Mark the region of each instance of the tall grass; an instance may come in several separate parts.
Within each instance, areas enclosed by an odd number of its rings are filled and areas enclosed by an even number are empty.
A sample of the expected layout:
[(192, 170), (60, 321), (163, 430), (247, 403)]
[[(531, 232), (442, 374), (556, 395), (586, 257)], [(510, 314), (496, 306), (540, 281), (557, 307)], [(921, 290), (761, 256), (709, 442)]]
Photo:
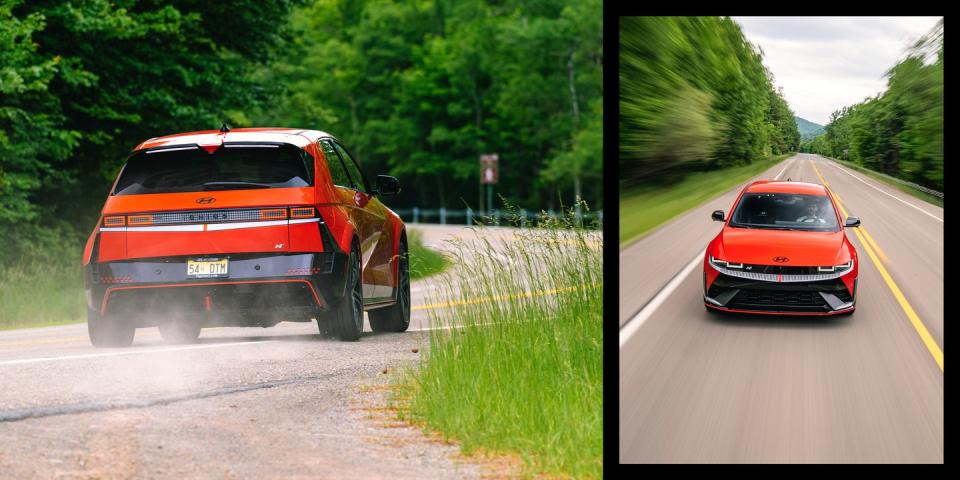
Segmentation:
[(443, 275), (439, 296), (430, 301), (452, 306), (433, 311), (430, 349), (418, 371), (411, 370), (399, 382), (408, 396), (404, 413), (460, 442), (465, 452), (481, 451), (514, 454), (523, 458), (526, 473), (600, 478), (602, 474), (603, 363), (602, 358), (602, 232), (577, 227), (572, 211), (561, 220), (542, 219), (538, 228), (488, 235), (485, 227), (476, 228), (476, 236), (450, 241), (454, 267)]
[(424, 245), (421, 231), (414, 229), (407, 230), (407, 236), (409, 255), (409, 267), (411, 280), (421, 279), (435, 274), (441, 272), (450, 265), (450, 261), (441, 253)]

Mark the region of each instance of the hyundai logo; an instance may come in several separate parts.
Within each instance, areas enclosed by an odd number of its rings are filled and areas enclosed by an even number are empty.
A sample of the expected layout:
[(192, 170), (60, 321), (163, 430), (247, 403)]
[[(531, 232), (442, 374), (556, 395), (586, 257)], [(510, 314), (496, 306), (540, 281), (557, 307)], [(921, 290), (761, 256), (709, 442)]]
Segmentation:
[(198, 198), (195, 203), (202, 204), (210, 204), (215, 202), (217, 200), (213, 197), (201, 197), (203, 198)]
[(773, 261), (780, 263), (788, 262), (789, 260), (789, 258), (788, 257), (778, 256), (773, 258)]

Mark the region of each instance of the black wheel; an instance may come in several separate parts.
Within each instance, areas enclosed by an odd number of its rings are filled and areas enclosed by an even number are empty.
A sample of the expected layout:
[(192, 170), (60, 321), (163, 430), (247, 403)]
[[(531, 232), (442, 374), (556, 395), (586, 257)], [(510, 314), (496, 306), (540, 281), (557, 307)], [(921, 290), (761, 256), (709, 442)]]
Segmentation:
[(199, 319), (189, 318), (175, 318), (171, 320), (160, 324), (159, 329), (161, 336), (166, 343), (171, 344), (182, 344), (195, 343), (199, 337), (202, 326)]
[(318, 319), (318, 325), (321, 336), (334, 336), (344, 341), (355, 341), (359, 338), (363, 328), (363, 299), (360, 252), (358, 246), (354, 243), (348, 260), (349, 266), (347, 278), (347, 294), (333, 306), (325, 319)]
[(135, 334), (135, 327), (130, 323), (109, 315), (103, 318), (97, 310), (88, 308), (88, 332), (92, 345), (98, 348), (126, 347), (131, 345)]
[(394, 305), (370, 311), (369, 316), (371, 327), (375, 332), (405, 332), (409, 326), (410, 318), (410, 283), (408, 253), (405, 239), (401, 238), (398, 255), (398, 282), (397, 301)]

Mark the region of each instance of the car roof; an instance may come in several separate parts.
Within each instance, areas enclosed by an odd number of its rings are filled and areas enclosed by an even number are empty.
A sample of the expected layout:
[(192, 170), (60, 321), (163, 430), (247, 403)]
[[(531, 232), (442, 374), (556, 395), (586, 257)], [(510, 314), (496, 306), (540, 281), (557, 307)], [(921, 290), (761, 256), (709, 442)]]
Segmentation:
[(155, 137), (145, 141), (135, 147), (133, 151), (165, 146), (182, 145), (206, 145), (219, 144), (223, 142), (272, 142), (287, 143), (302, 148), (320, 138), (333, 136), (325, 132), (305, 129), (261, 127), (262, 128), (238, 128), (229, 130), (225, 135), (218, 130), (209, 130), (181, 133), (159, 137)]
[(769, 193), (780, 193), (797, 194), (816, 195), (827, 196), (827, 190), (823, 185), (805, 182), (764, 180), (753, 182), (746, 187), (746, 192)]

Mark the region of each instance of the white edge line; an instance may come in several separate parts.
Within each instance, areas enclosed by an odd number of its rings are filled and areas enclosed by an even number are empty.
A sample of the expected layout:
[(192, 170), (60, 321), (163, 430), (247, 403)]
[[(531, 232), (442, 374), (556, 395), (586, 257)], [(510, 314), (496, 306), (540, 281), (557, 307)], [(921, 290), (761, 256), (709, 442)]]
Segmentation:
[(124, 351), (89, 354), (52, 357), (33, 358), (4, 361), (0, 362), (0, 366), (68, 360), (105, 357), (142, 354), (172, 352), (170, 351), (192, 350), (249, 345), (263, 343), (267, 343), (276, 342), (276, 340), (258, 340), (260, 341), (230, 343), (206, 345), (199, 345), (176, 347), (163, 348), (148, 350), (130, 350)]
[(698, 253), (686, 266), (683, 270), (673, 277), (669, 283), (659, 291), (655, 297), (649, 302), (632, 318), (619, 330), (619, 348), (623, 348), (624, 346), (640, 327), (690, 274), (698, 264), (702, 262), (706, 249)]
[(827, 160), (829, 163), (839, 170), (853, 177), (866, 185), (911, 207), (943, 223), (943, 219), (934, 215), (927, 211), (915, 205), (889, 193), (865, 181), (859, 177), (848, 171), (835, 162)]

